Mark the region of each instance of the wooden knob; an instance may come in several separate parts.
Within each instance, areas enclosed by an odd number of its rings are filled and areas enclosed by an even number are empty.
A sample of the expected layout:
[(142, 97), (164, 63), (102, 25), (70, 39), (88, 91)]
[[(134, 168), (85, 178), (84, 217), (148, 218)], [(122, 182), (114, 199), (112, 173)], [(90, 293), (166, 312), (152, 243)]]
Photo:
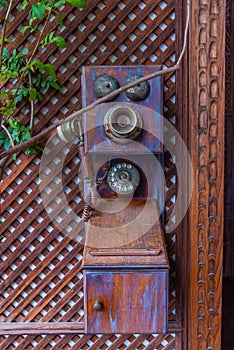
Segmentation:
[(99, 300), (95, 300), (94, 305), (93, 303), (93, 308), (95, 311), (99, 311), (103, 309), (103, 305), (101, 301)]

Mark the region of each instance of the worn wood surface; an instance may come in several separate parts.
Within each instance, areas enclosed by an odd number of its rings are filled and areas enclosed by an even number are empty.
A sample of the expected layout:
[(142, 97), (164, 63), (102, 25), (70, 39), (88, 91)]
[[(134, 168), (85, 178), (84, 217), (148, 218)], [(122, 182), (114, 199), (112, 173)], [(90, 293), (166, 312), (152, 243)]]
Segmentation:
[[(150, 332), (167, 333), (167, 299), (168, 277), (168, 271), (159, 270), (161, 271), (142, 272), (139, 268), (132, 272), (119, 272), (103, 271), (89, 272), (85, 273), (85, 290), (87, 294), (85, 301), (86, 310), (85, 319), (85, 330), (89, 333), (134, 333), (146, 333)], [(95, 300), (100, 301), (103, 306), (103, 310), (95, 311), (93, 308)]]
[[(155, 220), (158, 215), (156, 201), (152, 200), (147, 202), (133, 199), (122, 211), (118, 211), (118, 215), (102, 212), (94, 213), (86, 227), (86, 237), (83, 257), (85, 312), (85, 329), (87, 333), (135, 333), (139, 332), (144, 333), (152, 332), (163, 333), (167, 332), (168, 316), (168, 276), (169, 268), (162, 226), (159, 218)], [(95, 311), (94, 306), (96, 300), (104, 306), (101, 310)], [(116, 204), (109, 201), (108, 207), (116, 208)], [(134, 223), (140, 214), (141, 220)], [(121, 204), (125, 201), (121, 199)], [(134, 225), (129, 225), (132, 221)]]
[[(157, 206), (155, 200), (151, 200), (146, 202), (138, 200), (133, 200), (128, 205), (124, 203), (124, 210), (118, 211), (118, 215), (104, 212), (94, 212), (87, 226), (84, 252), (83, 257), (83, 268), (98, 267), (109, 268), (114, 266), (118, 269), (130, 266), (168, 268), (168, 260), (165, 245), (165, 241), (160, 220), (157, 213)], [(107, 204), (109, 208), (112, 206), (116, 211), (116, 204), (109, 202)], [(141, 215), (141, 219), (137, 220), (139, 215)]]
[[(172, 233), (166, 234), (167, 250), (170, 262), (169, 311), (170, 328), (168, 334), (94, 335), (36, 335), (23, 336), (16, 330), (14, 335), (0, 337), (0, 348), (23, 350), (33, 348), (37, 350), (50, 348), (93, 349), (164, 349), (220, 349), (221, 286), (222, 234), (221, 208), (222, 204), (223, 123), (224, 38), (223, 34), (225, 2), (213, 0), (192, 1), (190, 46), (181, 71), (164, 77), (164, 115), (190, 144), (190, 148), (196, 173), (195, 192), (191, 205), (190, 226), (185, 222)], [(82, 246), (73, 238), (83, 227), (54, 204), (59, 193), (57, 184), (53, 180), (53, 173), (57, 174), (60, 163), (51, 164), (48, 186), (51, 191), (51, 201), (54, 217), (59, 216), (63, 224), (71, 230), (71, 238), (61, 234), (45, 211), (39, 195), (38, 175), (41, 153), (27, 157), (21, 153), (16, 164), (9, 159), (2, 181), (2, 216), (4, 220), (1, 230), (2, 277), (1, 284), (1, 322), (81, 322), (83, 308), (81, 262)], [(130, 1), (88, 1), (88, 7), (81, 12), (66, 5), (61, 13), (64, 23), (62, 35), (70, 41), (69, 49), (61, 51), (54, 46), (46, 48), (40, 58), (46, 62), (53, 60), (57, 68), (59, 84), (63, 87), (61, 92), (48, 92), (43, 100), (34, 107), (38, 121), (34, 128), (35, 133), (53, 122), (54, 118), (61, 119), (81, 107), (81, 66), (100, 65), (172, 65), (181, 50), (186, 1)], [(63, 177), (69, 204), (78, 216), (82, 210), (81, 194), (76, 181), (79, 165), (77, 146), (74, 145), (65, 159)], [(165, 175), (167, 187), (165, 221), (170, 220), (176, 193), (176, 167), (170, 155), (165, 153)], [(32, 51), (33, 45), (26, 36), (21, 37), (17, 29), (20, 24), (26, 25), (25, 13), (19, 13), (15, 0), (12, 21), (7, 34), (13, 35), (19, 46), (24, 42)], [(21, 120), (27, 121), (29, 114), (27, 110), (19, 114)], [(56, 29), (56, 22), (52, 20), (50, 29)], [(190, 310), (188, 323), (187, 316), (188, 304)], [(187, 327), (191, 331), (187, 338)]]
[(224, 263), (223, 272), (225, 277), (234, 279), (234, 219), (233, 215), (234, 211), (234, 178), (233, 174), (234, 154), (233, 134), (234, 126), (234, 85), (233, 87), (234, 72), (234, 5), (232, 1), (228, 0), (226, 2), (226, 43), (225, 60), (226, 58), (225, 67), (226, 71), (225, 78), (225, 202), (224, 233)]
[(190, 68), (190, 90), (189, 94), (190, 108), (190, 133), (191, 137), (190, 144), (191, 157), (195, 171), (193, 196), (190, 208), (190, 223), (189, 227), (190, 243), (190, 267), (189, 326), (188, 348), (192, 350), (199, 349), (221, 349), (222, 268), (223, 232), (223, 191), (224, 169), (224, 141), (225, 63), (225, 1), (221, 2), (214, 0), (196, 2), (192, 0), (191, 25), (189, 54)]
[(49, 334), (51, 335), (64, 333), (65, 335), (70, 333), (75, 334), (84, 333), (84, 322), (62, 322), (58, 323), (54, 322), (22, 322), (12, 323), (14, 322), (8, 323), (4, 322), (0, 324), (0, 332), (3, 334), (10, 335), (19, 334), (17, 335), (32, 334), (34, 335), (39, 334)]
[[(150, 92), (148, 97), (141, 101), (132, 101), (123, 93), (118, 96), (115, 100), (98, 106), (95, 110), (95, 114), (90, 117), (89, 112), (86, 114), (84, 122), (84, 131), (87, 133), (85, 139), (85, 146), (86, 152), (93, 154), (124, 154), (149, 153), (149, 151), (156, 153), (162, 152), (163, 133), (161, 116), (163, 112), (163, 76), (150, 80)], [(117, 103), (126, 104), (133, 107), (139, 112), (143, 122), (142, 133), (137, 137), (136, 142), (131, 142), (127, 144), (119, 144), (108, 138), (104, 130), (103, 120), (105, 115), (110, 108)], [(94, 84), (99, 77), (106, 75), (114, 77), (122, 87), (127, 78), (135, 75), (144, 76), (163, 69), (159, 66), (136, 66), (114, 67), (83, 67), (82, 83), (83, 93), (82, 91), (83, 101), (83, 106), (87, 106), (96, 100), (94, 89)]]

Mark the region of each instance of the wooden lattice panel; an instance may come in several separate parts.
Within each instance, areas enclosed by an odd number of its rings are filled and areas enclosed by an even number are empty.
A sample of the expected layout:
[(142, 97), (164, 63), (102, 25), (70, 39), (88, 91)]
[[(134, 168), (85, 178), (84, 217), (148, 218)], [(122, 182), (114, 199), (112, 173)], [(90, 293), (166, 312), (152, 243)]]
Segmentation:
[[(92, 336), (74, 335), (40, 336), (17, 336), (11, 343), (9, 349), (23, 349), (27, 350), (31, 349), (40, 350), (59, 349), (70, 350), (77, 350), (94, 349), (103, 350), (107, 349), (114, 350), (122, 350), (129, 349), (133, 350), (154, 349), (174, 349), (175, 334), (158, 336), (156, 335), (144, 335), (134, 334), (132, 335), (104, 335), (106, 336), (96, 335)], [(2, 347), (9, 343), (9, 336), (1, 336), (0, 339)]]
[[(39, 172), (41, 153), (28, 156), (20, 154), (15, 162), (9, 160), (3, 174), (1, 206), (2, 213), (1, 238), (1, 296), (0, 322), (78, 322), (82, 320), (83, 312), (82, 272), (81, 268), (82, 252), (82, 223), (80, 219), (83, 203), (80, 192), (78, 174), (80, 165), (76, 143), (68, 150), (63, 146), (57, 148), (53, 162), (49, 163), (47, 170), (49, 178), (46, 190), (51, 194), (50, 203), (52, 214), (48, 215), (44, 207), (41, 195)], [(64, 26), (58, 29), (55, 17), (51, 19), (50, 30), (57, 29), (68, 42), (67, 49), (59, 49), (54, 46), (45, 48), (40, 54), (40, 60), (53, 63), (56, 67), (61, 91), (49, 91), (43, 100), (35, 105), (35, 133), (54, 122), (64, 118), (81, 107), (81, 65), (161, 64), (165, 67), (173, 66), (176, 58), (175, 49), (176, 32), (175, 27), (175, 5), (173, 0), (116, 1), (110, 0), (96, 1), (89, 1), (86, 9), (80, 10), (67, 6), (61, 8), (61, 15), (64, 21)], [(55, 335), (1, 336), (0, 347), (4, 349), (90, 349), (174, 349), (176, 340), (180, 335), (174, 335), (173, 330), (167, 335), (114, 335), (110, 336), (64, 335)], [(170, 294), (169, 317), (171, 321), (180, 321), (177, 312), (177, 290), (182, 290), (182, 286), (176, 286), (176, 246), (178, 242), (177, 231), (167, 235), (167, 243), (170, 260)], [(171, 73), (165, 77), (164, 91), (165, 117), (177, 127), (179, 122), (176, 117), (175, 74)], [(21, 37), (18, 29), (26, 23), (26, 15), (20, 11), (16, 1), (8, 32), (11, 39), (16, 41), (19, 46), (23, 43), (31, 49), (35, 40), (33, 35)], [(166, 221), (168, 221), (175, 201), (175, 179), (176, 171), (173, 159), (167, 153), (166, 158), (166, 182), (167, 186)], [(62, 180), (66, 197), (70, 210), (59, 207), (60, 194), (57, 188), (57, 169), (61, 167), (61, 154), (67, 154), (64, 158)], [(29, 118), (29, 110), (26, 105), (21, 108), (20, 120), (27, 122)]]

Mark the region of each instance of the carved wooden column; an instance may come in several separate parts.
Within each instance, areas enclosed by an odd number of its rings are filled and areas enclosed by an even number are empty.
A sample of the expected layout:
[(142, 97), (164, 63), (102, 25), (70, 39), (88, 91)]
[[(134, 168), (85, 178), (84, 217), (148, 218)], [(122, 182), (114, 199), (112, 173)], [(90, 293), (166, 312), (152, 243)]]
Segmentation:
[(194, 350), (208, 349), (221, 350), (221, 308), (222, 286), (222, 259), (223, 237), (223, 190), (224, 168), (224, 114), (225, 52), (225, 1), (213, 0), (192, 0), (191, 11), (191, 25), (189, 43), (189, 109), (190, 131), (190, 150), (195, 176), (193, 197), (190, 208), (190, 228), (189, 232), (190, 238), (190, 280), (188, 349)]

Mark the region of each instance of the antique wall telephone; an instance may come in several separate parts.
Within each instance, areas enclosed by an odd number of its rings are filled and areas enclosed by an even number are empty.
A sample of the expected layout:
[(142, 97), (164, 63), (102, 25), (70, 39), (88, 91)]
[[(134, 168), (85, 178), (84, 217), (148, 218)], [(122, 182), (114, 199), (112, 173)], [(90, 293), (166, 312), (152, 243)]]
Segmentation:
[[(61, 139), (68, 140), (71, 134), (79, 134), (80, 143), (79, 147), (84, 179), (83, 193), (86, 203), (82, 218), (87, 222), (85, 226), (86, 239), (83, 259), (85, 312), (85, 329), (87, 333), (134, 333), (167, 332), (168, 284), (168, 262), (162, 229), (163, 217), (159, 219), (164, 203), (163, 148), (163, 118), (161, 118), (163, 103), (162, 93), (163, 89), (162, 77), (158, 77), (148, 82), (146, 81), (122, 93), (113, 100), (99, 105), (94, 111), (85, 114), (82, 120), (73, 120), (69, 125), (63, 124), (58, 131)], [(158, 66), (121, 66), (119, 67), (84, 67), (82, 77), (82, 94), (84, 107), (122, 86), (162, 68)]]

